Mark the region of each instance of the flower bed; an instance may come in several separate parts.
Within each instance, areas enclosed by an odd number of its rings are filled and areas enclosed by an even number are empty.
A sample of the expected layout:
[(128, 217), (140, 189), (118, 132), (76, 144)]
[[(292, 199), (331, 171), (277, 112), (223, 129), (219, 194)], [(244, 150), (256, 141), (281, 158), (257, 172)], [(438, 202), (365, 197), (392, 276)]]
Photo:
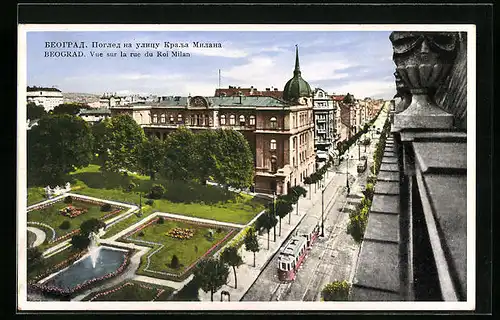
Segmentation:
[(76, 286), (72, 289), (64, 289), (57, 287), (38, 283), (30, 284), (31, 289), (37, 290), (45, 293), (64, 297), (68, 297), (81, 290), (89, 288), (90, 286), (107, 279), (114, 277), (123, 272), (128, 265), (130, 261), (130, 250), (125, 255), (123, 263), (119, 266), (117, 270), (101, 277), (95, 278), (84, 282)]
[[(150, 241), (132, 238), (133, 235), (150, 226), (157, 222), (161, 218), (159, 217), (153, 218), (122, 236), (118, 241), (129, 242), (150, 247), (153, 248), (143, 259), (144, 266), (139, 268), (138, 274), (152, 275), (158, 277), (175, 281), (181, 281), (189, 276), (192, 268), (198, 264), (200, 260), (215, 252), (218, 249), (240, 230), (227, 226), (222, 226), (200, 222), (162, 216), (165, 220), (176, 221), (183, 223), (201, 226), (201, 227), (219, 229), (230, 230), (227, 234), (214, 244), (194, 261), (179, 273), (153, 270), (150, 268), (151, 262), (151, 257), (164, 248), (164, 244), (157, 241), (159, 240)], [(171, 234), (181, 234), (186, 238), (182, 238), (187, 240), (193, 236), (194, 234), (187, 238), (188, 231), (192, 229), (180, 228), (176, 227), (163, 234), (171, 236)]]
[(88, 301), (92, 301), (98, 298), (107, 296), (114, 293), (119, 291), (129, 286), (138, 286), (145, 289), (150, 290), (157, 290), (156, 294), (151, 301), (155, 301), (159, 296), (165, 292), (165, 289), (161, 289), (141, 284), (138, 284), (130, 282), (127, 282), (115, 288), (96, 294), (95, 296), (88, 300)]
[(192, 238), (194, 234), (194, 232), (192, 229), (174, 228), (167, 232), (166, 235), (174, 238), (183, 240)]
[(88, 209), (84, 208), (80, 208), (72, 206), (73, 205), (68, 205), (68, 206), (59, 210), (60, 213), (65, 216), (71, 218), (73, 218), (85, 213), (88, 212)]

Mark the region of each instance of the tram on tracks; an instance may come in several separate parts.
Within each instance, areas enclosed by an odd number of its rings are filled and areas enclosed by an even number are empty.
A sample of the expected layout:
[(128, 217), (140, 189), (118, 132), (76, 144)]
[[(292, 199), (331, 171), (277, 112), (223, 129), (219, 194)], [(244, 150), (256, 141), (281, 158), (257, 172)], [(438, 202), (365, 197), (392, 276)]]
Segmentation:
[(300, 229), (299, 230), (296, 235), (291, 238), (280, 251), (278, 258), (278, 277), (280, 281), (294, 281), (299, 268), (305, 259), (308, 252), (319, 235), (320, 231), (320, 226), (317, 224), (311, 227)]

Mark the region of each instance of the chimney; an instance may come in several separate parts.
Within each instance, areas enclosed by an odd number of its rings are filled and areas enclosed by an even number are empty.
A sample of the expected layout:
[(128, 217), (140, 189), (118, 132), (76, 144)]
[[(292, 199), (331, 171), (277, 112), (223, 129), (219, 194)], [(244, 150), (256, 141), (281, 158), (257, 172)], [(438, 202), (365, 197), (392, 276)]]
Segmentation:
[(270, 88), (266, 88), (266, 91), (270, 91)]

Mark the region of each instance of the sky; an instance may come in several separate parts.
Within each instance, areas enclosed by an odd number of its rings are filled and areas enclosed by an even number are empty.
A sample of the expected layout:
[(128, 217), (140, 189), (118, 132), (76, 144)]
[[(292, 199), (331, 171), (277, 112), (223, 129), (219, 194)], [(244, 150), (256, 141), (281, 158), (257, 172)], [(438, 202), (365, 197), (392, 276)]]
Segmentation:
[[(395, 68), (392, 58), (392, 48), (388, 31), (270, 31), (79, 31), (28, 31), (27, 36), (27, 85), (34, 86), (56, 87), (65, 92), (72, 92), (102, 94), (108, 92), (120, 94), (191, 95), (213, 96), (220, 80), (221, 89), (230, 86), (248, 87), (253, 86), (260, 90), (275, 88), (282, 91), (285, 84), (293, 75), (295, 60), (295, 46), (298, 45), (302, 77), (314, 88), (322, 88), (330, 94), (344, 94), (348, 92), (361, 99), (366, 97), (390, 99), (395, 95), (394, 72)], [(52, 41), (86, 42), (87, 49), (57, 49), (46, 48), (46, 42)], [(85, 57), (45, 57), (47, 51), (83, 51)], [(172, 50), (190, 53), (190, 57), (175, 58), (171, 57), (157, 57), (156, 51), (166, 52)], [(91, 49), (92, 42), (107, 43), (120, 43), (121, 48)], [(223, 48), (193, 48), (193, 41), (208, 43), (220, 43)], [(189, 48), (171, 49), (163, 47), (165, 42), (188, 44)], [(142, 43), (161, 43), (158, 49), (134, 47)], [(90, 51), (103, 53), (104, 57), (91, 57)], [(130, 57), (130, 52), (141, 53), (141, 57)], [(122, 43), (132, 43), (133, 48), (124, 48)], [(144, 57), (146, 51), (152, 52), (154, 57)], [(112, 52), (116, 52), (118, 57), (105, 57)], [(120, 51), (126, 52), (128, 57), (120, 57)]]

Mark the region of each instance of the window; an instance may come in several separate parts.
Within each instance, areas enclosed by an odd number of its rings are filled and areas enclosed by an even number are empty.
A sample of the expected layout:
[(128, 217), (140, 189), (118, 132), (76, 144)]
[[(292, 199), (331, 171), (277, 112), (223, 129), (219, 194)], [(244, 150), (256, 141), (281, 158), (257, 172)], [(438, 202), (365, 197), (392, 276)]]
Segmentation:
[(276, 117), (272, 117), (270, 120), (271, 128), (275, 129), (276, 127), (277, 121)]
[(153, 123), (157, 123), (158, 121), (158, 119), (157, 114), (154, 114), (153, 117)]
[(275, 139), (272, 139), (270, 142), (270, 149), (272, 150), (276, 150), (276, 148), (277, 144)]
[(249, 119), (249, 124), (251, 125), (255, 125), (255, 116), (251, 115)]
[(183, 121), (182, 115), (180, 114), (178, 114), (177, 119), (178, 123), (182, 123)]
[(165, 123), (166, 115), (165, 114), (161, 114), (161, 123)]
[(170, 115), (170, 123), (173, 124), (174, 122), (174, 116), (172, 115)]
[(220, 118), (220, 123), (221, 125), (225, 125), (226, 123), (226, 117), (225, 115), (221, 115)]
[(229, 118), (230, 124), (231, 125), (235, 125), (235, 115), (230, 115), (230, 120)]
[(286, 263), (282, 263), (282, 270), (286, 270)]
[(245, 124), (245, 117), (244, 115), (240, 115), (239, 118), (240, 126), (244, 126)]

